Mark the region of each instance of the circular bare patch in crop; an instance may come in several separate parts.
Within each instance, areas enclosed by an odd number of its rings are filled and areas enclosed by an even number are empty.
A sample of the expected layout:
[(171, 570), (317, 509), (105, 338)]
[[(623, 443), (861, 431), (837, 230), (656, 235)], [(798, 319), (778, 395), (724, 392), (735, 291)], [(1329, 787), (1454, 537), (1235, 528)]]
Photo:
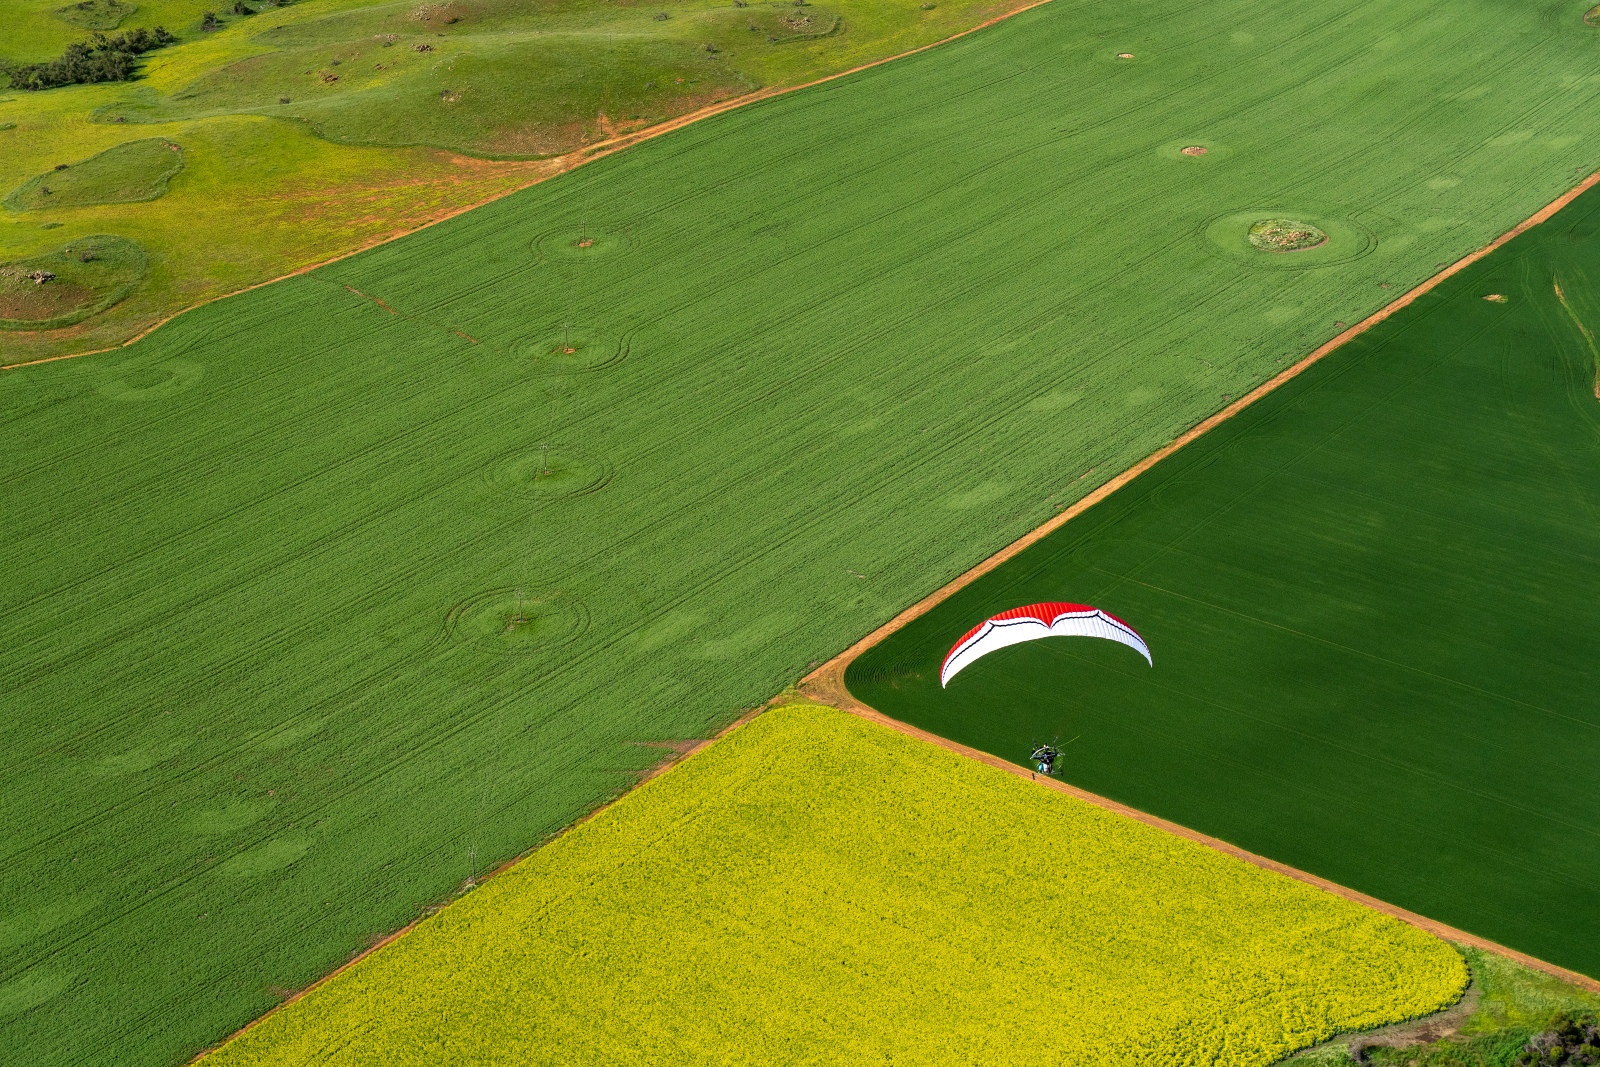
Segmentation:
[(1289, 209), (1268, 206), (1218, 215), (1201, 224), (1196, 233), (1208, 251), (1259, 269), (1314, 269), (1349, 261), (1370, 254), (1378, 240), (1368, 228), (1354, 218), (1328, 206), (1300, 204)]
[(1497, 293), (1492, 293), (1484, 296), (1483, 299), (1486, 301), (1501, 304), (1507, 303), (1508, 299), (1505, 295)]
[(1134, 53), (1124, 52), (1118, 54), (1116, 58), (1126, 60), (1135, 58)]
[(1170, 141), (1157, 146), (1156, 153), (1160, 158), (1173, 161), (1189, 167), (1200, 165), (1208, 166), (1230, 159), (1232, 152), (1225, 142), (1205, 136), (1205, 131), (1190, 131), (1189, 139)]
[(1589, 26), (1600, 26), (1600, 5), (1596, 5), (1588, 10), (1583, 17), (1583, 22)]
[(528, 445), (504, 454), (485, 471), (485, 481), (494, 488), (528, 498), (546, 500), (591, 494), (605, 488), (614, 473), (610, 463), (571, 446), (554, 443)]
[(1275, 253), (1290, 253), (1303, 251), (1321, 246), (1329, 242), (1328, 234), (1316, 226), (1306, 222), (1292, 219), (1275, 218), (1258, 221), (1249, 227), (1247, 238), (1252, 246), (1263, 251)]
[(533, 246), (535, 253), (543, 259), (566, 261), (583, 261), (610, 256), (632, 246), (632, 239), (623, 232), (584, 223), (549, 232), (535, 239)]
[(445, 619), (445, 633), (451, 641), (487, 652), (510, 655), (528, 654), (560, 646), (575, 639), (587, 628), (589, 617), (581, 602), (565, 593), (528, 587), (506, 586), (484, 591), (455, 605)]
[(531, 362), (537, 369), (553, 373), (568, 373), (594, 371), (614, 365), (627, 357), (628, 346), (624, 338), (614, 333), (585, 324), (564, 324), (550, 327), (532, 340), (513, 345), (514, 354)]

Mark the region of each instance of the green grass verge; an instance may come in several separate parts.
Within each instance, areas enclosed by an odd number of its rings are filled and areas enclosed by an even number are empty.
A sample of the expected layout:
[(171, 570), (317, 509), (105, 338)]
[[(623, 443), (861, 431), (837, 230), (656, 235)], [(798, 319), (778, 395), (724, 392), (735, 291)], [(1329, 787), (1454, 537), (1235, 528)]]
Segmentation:
[[(1600, 580), (1589, 563), (1600, 557), (1600, 370), (1589, 330), (1600, 321), (1600, 192), (1588, 192), (1550, 220), (1473, 265), (862, 656), (846, 675), (853, 693), (887, 714), (1021, 762), (1036, 737), (1083, 735), (1069, 751), (1066, 775), (1080, 785), (1585, 974), (1600, 974), (1600, 802), (1579, 757), (1600, 739), (1600, 715), (1589, 683), (1600, 625)], [(1102, 605), (1141, 630), (1154, 652), (1154, 670), (1120, 646), (1086, 641), (1047, 641), (986, 657), (941, 691), (937, 667), (950, 644), (994, 610), (1051, 598)]]
[(932, 1065), (1061, 1063), (1263, 1065), (1333, 1033), (1430, 1013), (1456, 1000), (1468, 975), (1451, 947), (1397, 920), (833, 709), (791, 705), (759, 716), (205, 1059), (207, 1067), (460, 1061), (533, 1063), (888, 1062)]
[(1600, 997), (1495, 954), (1468, 947), (1463, 950), (1481, 994), (1476, 1006), (1452, 1035), (1434, 1040), (1392, 1047), (1353, 1038), (1324, 1045), (1285, 1060), (1282, 1067), (1352, 1067), (1357, 1057), (1374, 1067), (1512, 1067), (1531, 1040), (1567, 1018), (1581, 1017), (1600, 1009)]
[[(40, 93), (0, 92), (0, 130), (13, 128), (0, 155), (0, 192), (18, 190), (0, 218), (0, 260), (38, 255), (59, 244), (40, 224), (65, 227), (70, 235), (117, 232), (150, 247), (157, 265), (140, 293), (71, 331), (6, 335), (0, 342), (0, 364), (106, 347), (187, 306), (346, 252), (536, 180), (569, 164), (527, 162), (492, 166), (454, 153), (503, 159), (552, 156), (623, 132), (634, 132), (758, 87), (798, 84), (941, 39), (1003, 10), (1007, 0), (960, 0), (925, 10), (914, 0), (839, 0), (826, 6), (760, 3), (737, 7), (727, 0), (667, 0), (657, 7), (607, 5), (588, 0), (461, 0), (451, 3), (303, 0), (283, 7), (253, 3), (257, 15), (230, 15), (231, 4), (156, 1), (122, 20), (124, 28), (164, 24), (185, 40), (147, 56), (135, 82), (56, 89)], [(58, 164), (96, 154), (105, 165), (154, 132), (184, 147), (191, 167), (160, 202), (87, 209), (84, 201), (34, 195)], [(54, 5), (8, 0), (0, 63), (48, 59), (88, 31), (67, 25)], [(112, 182), (142, 185), (138, 167), (103, 168)], [(202, 10), (223, 10), (221, 30), (199, 29)], [(83, 14), (95, 18), (111, 9), (102, 3)]]
[[(521, 852), (631, 781), (655, 751), (629, 743), (703, 735), (1165, 441), (1393, 294), (1535, 210), (1588, 167), (1600, 124), (1587, 30), (1501, 7), (1236, 3), (1204, 9), (1110, 3), (1048, 6), (945, 48), (693, 126), (358, 258), (185, 315), (129, 350), (1, 374), (0, 711), (10, 730), (0, 780), (8, 837), (0, 899), (15, 932), (0, 953), (0, 988), (58, 992), (0, 1021), (0, 1061), (168, 1063), (220, 1037), (496, 861)], [(358, 185), (365, 150), (298, 136), (257, 180), (254, 210), (285, 223)], [(200, 211), (195, 189), (230, 189), (226, 145), (175, 132), (188, 161), (157, 209), (227, 245), (229, 214)], [(1327, 245), (1284, 256), (1250, 250), (1245, 234), (1261, 218), (1296, 218), (1330, 233)], [(98, 228), (150, 247), (149, 288), (187, 268), (148, 230)], [(217, 128), (268, 145), (289, 125), (239, 116)], [(538, 606), (534, 634), (510, 625), (519, 587)], [(1543, 91), (1556, 70), (1574, 77), (1570, 91)], [(291, 180), (311, 164), (324, 168), (314, 188)], [(76, 240), (66, 227), (43, 234), (54, 249)]]

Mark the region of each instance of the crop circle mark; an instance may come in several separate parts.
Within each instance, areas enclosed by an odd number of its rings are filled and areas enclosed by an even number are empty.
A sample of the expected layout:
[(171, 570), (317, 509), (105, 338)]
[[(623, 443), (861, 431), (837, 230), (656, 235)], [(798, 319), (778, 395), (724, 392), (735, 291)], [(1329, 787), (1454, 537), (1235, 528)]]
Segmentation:
[(541, 235), (533, 241), (533, 251), (543, 259), (570, 261), (583, 261), (607, 257), (633, 246), (633, 239), (623, 231), (580, 225), (575, 227), (564, 227)]
[(204, 373), (202, 365), (181, 359), (172, 359), (141, 367), (129, 364), (116, 369), (117, 376), (98, 385), (96, 390), (103, 396), (114, 401), (129, 402), (156, 400), (188, 390), (200, 380)]
[(1191, 145), (1181, 149), (1181, 153), (1186, 156), (1195, 157), (1202, 156), (1207, 154), (1208, 148), (1198, 145)]
[(491, 487), (533, 499), (556, 499), (591, 494), (600, 490), (610, 481), (614, 470), (610, 464), (577, 448), (556, 443), (521, 447), (501, 456), (485, 471), (485, 479)]
[(445, 619), (445, 632), (450, 641), (486, 652), (504, 655), (525, 655), (561, 646), (575, 640), (588, 627), (589, 615), (581, 602), (565, 593), (514, 586), (506, 586), (484, 591), (455, 605)]
[(1252, 209), (1215, 216), (1200, 224), (1195, 233), (1206, 251), (1261, 269), (1314, 269), (1345, 263), (1371, 253), (1378, 240), (1366, 226), (1349, 216), (1333, 210), (1307, 210), (1303, 205), (1297, 210)]
[(627, 346), (624, 339), (613, 333), (586, 325), (563, 325), (551, 327), (530, 341), (524, 341), (513, 346), (515, 355), (533, 362), (540, 369), (555, 373), (584, 372), (597, 370), (614, 365), (627, 356)]

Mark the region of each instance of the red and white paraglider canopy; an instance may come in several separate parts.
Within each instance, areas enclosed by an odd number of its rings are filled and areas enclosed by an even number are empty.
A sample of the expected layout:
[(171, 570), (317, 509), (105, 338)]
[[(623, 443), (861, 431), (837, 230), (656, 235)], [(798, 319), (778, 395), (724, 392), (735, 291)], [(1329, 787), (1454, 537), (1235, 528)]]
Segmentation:
[(940, 678), (942, 688), (960, 671), (988, 653), (1007, 646), (1052, 636), (1082, 636), (1103, 638), (1124, 644), (1140, 652), (1153, 667), (1153, 662), (1147, 645), (1133, 628), (1118, 618), (1092, 606), (1060, 602), (1046, 602), (1014, 608), (991, 617), (972, 629), (952, 647), (942, 664)]

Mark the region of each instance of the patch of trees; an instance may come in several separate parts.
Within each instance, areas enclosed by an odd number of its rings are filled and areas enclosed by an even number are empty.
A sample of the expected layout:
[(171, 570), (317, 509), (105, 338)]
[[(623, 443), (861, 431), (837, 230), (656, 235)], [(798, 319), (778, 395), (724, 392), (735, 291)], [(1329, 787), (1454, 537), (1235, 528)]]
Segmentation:
[(1600, 1024), (1592, 1013), (1577, 1018), (1567, 1015), (1556, 1019), (1553, 1028), (1534, 1037), (1517, 1056), (1514, 1062), (1518, 1067), (1554, 1067), (1559, 1064), (1563, 1067), (1586, 1067), (1600, 1062)]
[(58, 59), (42, 63), (11, 66), (7, 72), (13, 88), (35, 91), (68, 85), (127, 80), (133, 75), (138, 58), (145, 53), (176, 41), (177, 36), (158, 26), (154, 30), (139, 28), (109, 36), (95, 32), (88, 41), (70, 44)]

